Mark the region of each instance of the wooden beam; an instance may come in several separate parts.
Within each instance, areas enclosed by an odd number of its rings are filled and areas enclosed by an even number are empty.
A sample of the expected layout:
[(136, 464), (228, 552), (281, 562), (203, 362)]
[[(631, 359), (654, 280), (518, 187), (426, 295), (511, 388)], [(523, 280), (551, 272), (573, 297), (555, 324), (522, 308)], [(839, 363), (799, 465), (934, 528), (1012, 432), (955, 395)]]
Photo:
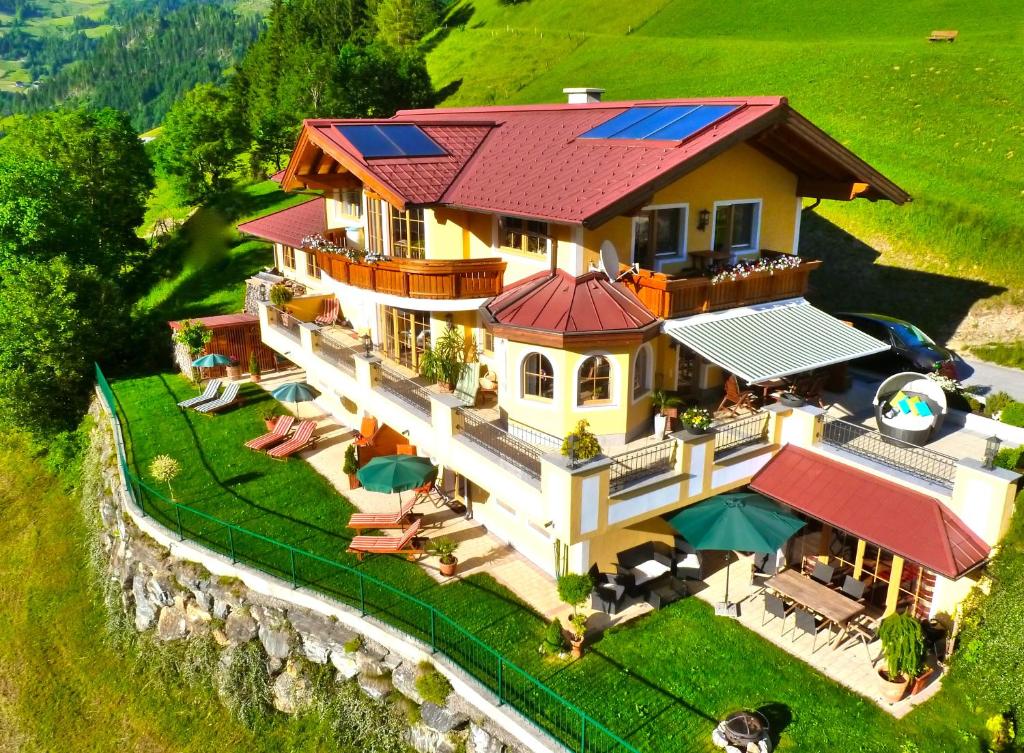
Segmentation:
[(305, 184), (307, 188), (326, 190), (333, 190), (345, 188), (357, 188), (361, 185), (357, 178), (348, 173), (318, 174), (301, 173), (294, 176), (295, 180), (299, 181)]
[(870, 184), (858, 182), (828, 181), (799, 178), (797, 185), (796, 195), (803, 197), (847, 201), (853, 200), (868, 190)]
[(899, 588), (903, 570), (904, 560), (897, 555), (893, 555), (886, 597), (886, 603), (883, 617), (893, 614), (897, 609), (899, 598)]

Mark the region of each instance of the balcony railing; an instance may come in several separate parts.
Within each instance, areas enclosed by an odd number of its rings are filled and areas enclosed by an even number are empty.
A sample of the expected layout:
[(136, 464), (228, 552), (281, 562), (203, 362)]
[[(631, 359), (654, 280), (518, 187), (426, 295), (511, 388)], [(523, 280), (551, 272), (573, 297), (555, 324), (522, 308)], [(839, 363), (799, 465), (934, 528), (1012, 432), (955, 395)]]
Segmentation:
[(769, 414), (764, 412), (756, 412), (749, 415), (720, 423), (716, 422), (713, 427), (715, 433), (714, 442), (714, 451), (716, 456), (748, 446), (761, 443), (767, 441)]
[(354, 356), (357, 355), (357, 350), (335, 339), (321, 330), (319, 340), (319, 352), (322, 357), (350, 376), (355, 376), (355, 365)]
[(283, 334), (297, 342), (301, 341), (300, 330), (300, 320), (295, 316), (277, 307), (271, 307), (273, 314), (271, 324)]
[(471, 409), (464, 409), (460, 411), (462, 418), (462, 429), (460, 433), (472, 438), (483, 448), (487, 450), (493, 455), (539, 481), (541, 474), (540, 449), (513, 435), (497, 424), (487, 420)]
[(945, 488), (952, 489), (956, 470), (957, 459), (932, 450), (913, 445), (891, 437), (884, 436), (876, 430), (836, 418), (826, 418), (824, 426), (823, 443)]
[(418, 384), (401, 373), (387, 366), (382, 364), (379, 372), (378, 387), (384, 392), (397, 398), (406, 405), (429, 419), (431, 412), (430, 396), (426, 388)]
[(612, 463), (609, 470), (609, 491), (613, 493), (642, 481), (672, 470), (675, 460), (675, 449), (678, 443), (673, 439), (668, 439), (611, 457)]
[(806, 293), (810, 273), (821, 265), (821, 261), (806, 261), (793, 268), (754, 272), (742, 279), (712, 283), (709, 277), (698, 277), (674, 279), (645, 270), (625, 280), (644, 305), (656, 316), (670, 318), (802, 296)]
[(352, 261), (342, 254), (317, 250), (316, 254), (319, 267), (336, 281), (359, 288), (406, 298), (444, 300), (490, 298), (501, 292), (505, 264), (504, 260), (493, 258), (454, 260), (390, 258), (372, 263)]

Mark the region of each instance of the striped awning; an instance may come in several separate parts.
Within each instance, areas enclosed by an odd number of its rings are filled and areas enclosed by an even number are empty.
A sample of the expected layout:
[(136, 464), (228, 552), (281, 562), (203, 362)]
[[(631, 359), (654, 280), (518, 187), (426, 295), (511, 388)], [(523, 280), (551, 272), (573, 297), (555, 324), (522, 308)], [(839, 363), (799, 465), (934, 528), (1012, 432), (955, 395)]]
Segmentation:
[(705, 358), (749, 383), (755, 383), (799, 373), (888, 350), (889, 346), (814, 307), (801, 297), (787, 300), (703, 314), (664, 322), (664, 331), (676, 340)]

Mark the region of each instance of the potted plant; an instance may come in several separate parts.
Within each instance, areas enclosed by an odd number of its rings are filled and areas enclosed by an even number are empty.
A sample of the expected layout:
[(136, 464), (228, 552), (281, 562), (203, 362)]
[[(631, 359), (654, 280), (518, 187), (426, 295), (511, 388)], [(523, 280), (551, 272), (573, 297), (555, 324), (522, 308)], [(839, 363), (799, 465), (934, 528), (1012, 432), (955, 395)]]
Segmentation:
[(235, 382), (241, 378), (241, 368), (238, 359), (231, 355), (230, 362), (226, 368), (227, 377)]
[(690, 433), (700, 434), (705, 433), (711, 426), (713, 422), (712, 414), (706, 409), (695, 407), (691, 407), (685, 411), (681, 417), (681, 421)]
[(272, 409), (267, 409), (262, 412), (261, 416), (264, 422), (268, 432), (273, 430), (274, 427), (278, 418), (278, 415), (276, 411)]
[(346, 449), (343, 464), (343, 472), (347, 475), (350, 489), (358, 489), (361, 485), (357, 473), (359, 469), (357, 450), (355, 444), (350, 444)]
[(601, 448), (598, 439), (589, 429), (589, 423), (585, 420), (580, 420), (574, 429), (564, 438), (561, 448), (562, 455), (577, 461), (588, 461), (601, 453)]
[(659, 389), (652, 392), (651, 400), (656, 412), (654, 416), (654, 433), (659, 440), (664, 438), (666, 431), (669, 427), (669, 419), (678, 417), (678, 409), (682, 402), (680, 398), (665, 391)]
[(455, 575), (458, 561), (454, 554), (458, 547), (458, 543), (452, 539), (446, 536), (431, 539), (428, 545), (428, 549), (429, 553), (439, 558), (441, 575), (445, 577), (451, 577)]
[(282, 308), (292, 300), (294, 295), (291, 289), (283, 283), (277, 283), (270, 288), (270, 299), (272, 304), (278, 308)]
[(879, 626), (879, 635), (886, 666), (878, 669), (883, 695), (890, 703), (895, 703), (905, 695), (909, 682), (920, 675), (924, 664), (925, 647), (923, 632), (920, 622), (909, 614), (901, 613), (894, 613), (885, 618)]
[(561, 600), (572, 608), (572, 613), (569, 618), (570, 630), (570, 644), (573, 658), (581, 658), (586, 630), (587, 615), (580, 610), (593, 589), (593, 583), (589, 575), (568, 573), (559, 577), (557, 583), (558, 593)]
[(419, 366), (420, 374), (426, 378), (435, 382), (442, 391), (451, 392), (458, 381), (463, 367), (466, 362), (466, 345), (464, 336), (450, 324), (445, 331), (433, 344), (425, 350), (421, 357)]
[(254, 383), (259, 383), (261, 379), (261, 367), (256, 353), (254, 352), (250, 352), (249, 361), (249, 370), (251, 381)]

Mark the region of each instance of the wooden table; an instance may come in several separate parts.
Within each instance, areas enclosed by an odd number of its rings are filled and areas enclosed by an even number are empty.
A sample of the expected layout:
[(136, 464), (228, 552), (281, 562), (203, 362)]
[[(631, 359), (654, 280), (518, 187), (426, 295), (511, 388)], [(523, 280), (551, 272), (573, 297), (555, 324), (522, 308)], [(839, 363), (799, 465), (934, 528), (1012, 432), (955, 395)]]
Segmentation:
[(714, 262), (727, 262), (732, 256), (732, 250), (717, 250), (709, 249), (707, 250), (690, 251), (688, 255), (693, 258), (697, 269), (706, 269)]
[(756, 388), (761, 391), (762, 405), (767, 404), (771, 393), (775, 391), (787, 389), (789, 384), (789, 380), (784, 378), (776, 378), (749, 385), (752, 388)]
[(865, 612), (866, 605), (856, 601), (802, 574), (795, 569), (782, 571), (765, 582), (765, 587), (774, 591), (818, 614), (842, 629), (835, 644), (839, 645), (847, 632), (851, 620)]

